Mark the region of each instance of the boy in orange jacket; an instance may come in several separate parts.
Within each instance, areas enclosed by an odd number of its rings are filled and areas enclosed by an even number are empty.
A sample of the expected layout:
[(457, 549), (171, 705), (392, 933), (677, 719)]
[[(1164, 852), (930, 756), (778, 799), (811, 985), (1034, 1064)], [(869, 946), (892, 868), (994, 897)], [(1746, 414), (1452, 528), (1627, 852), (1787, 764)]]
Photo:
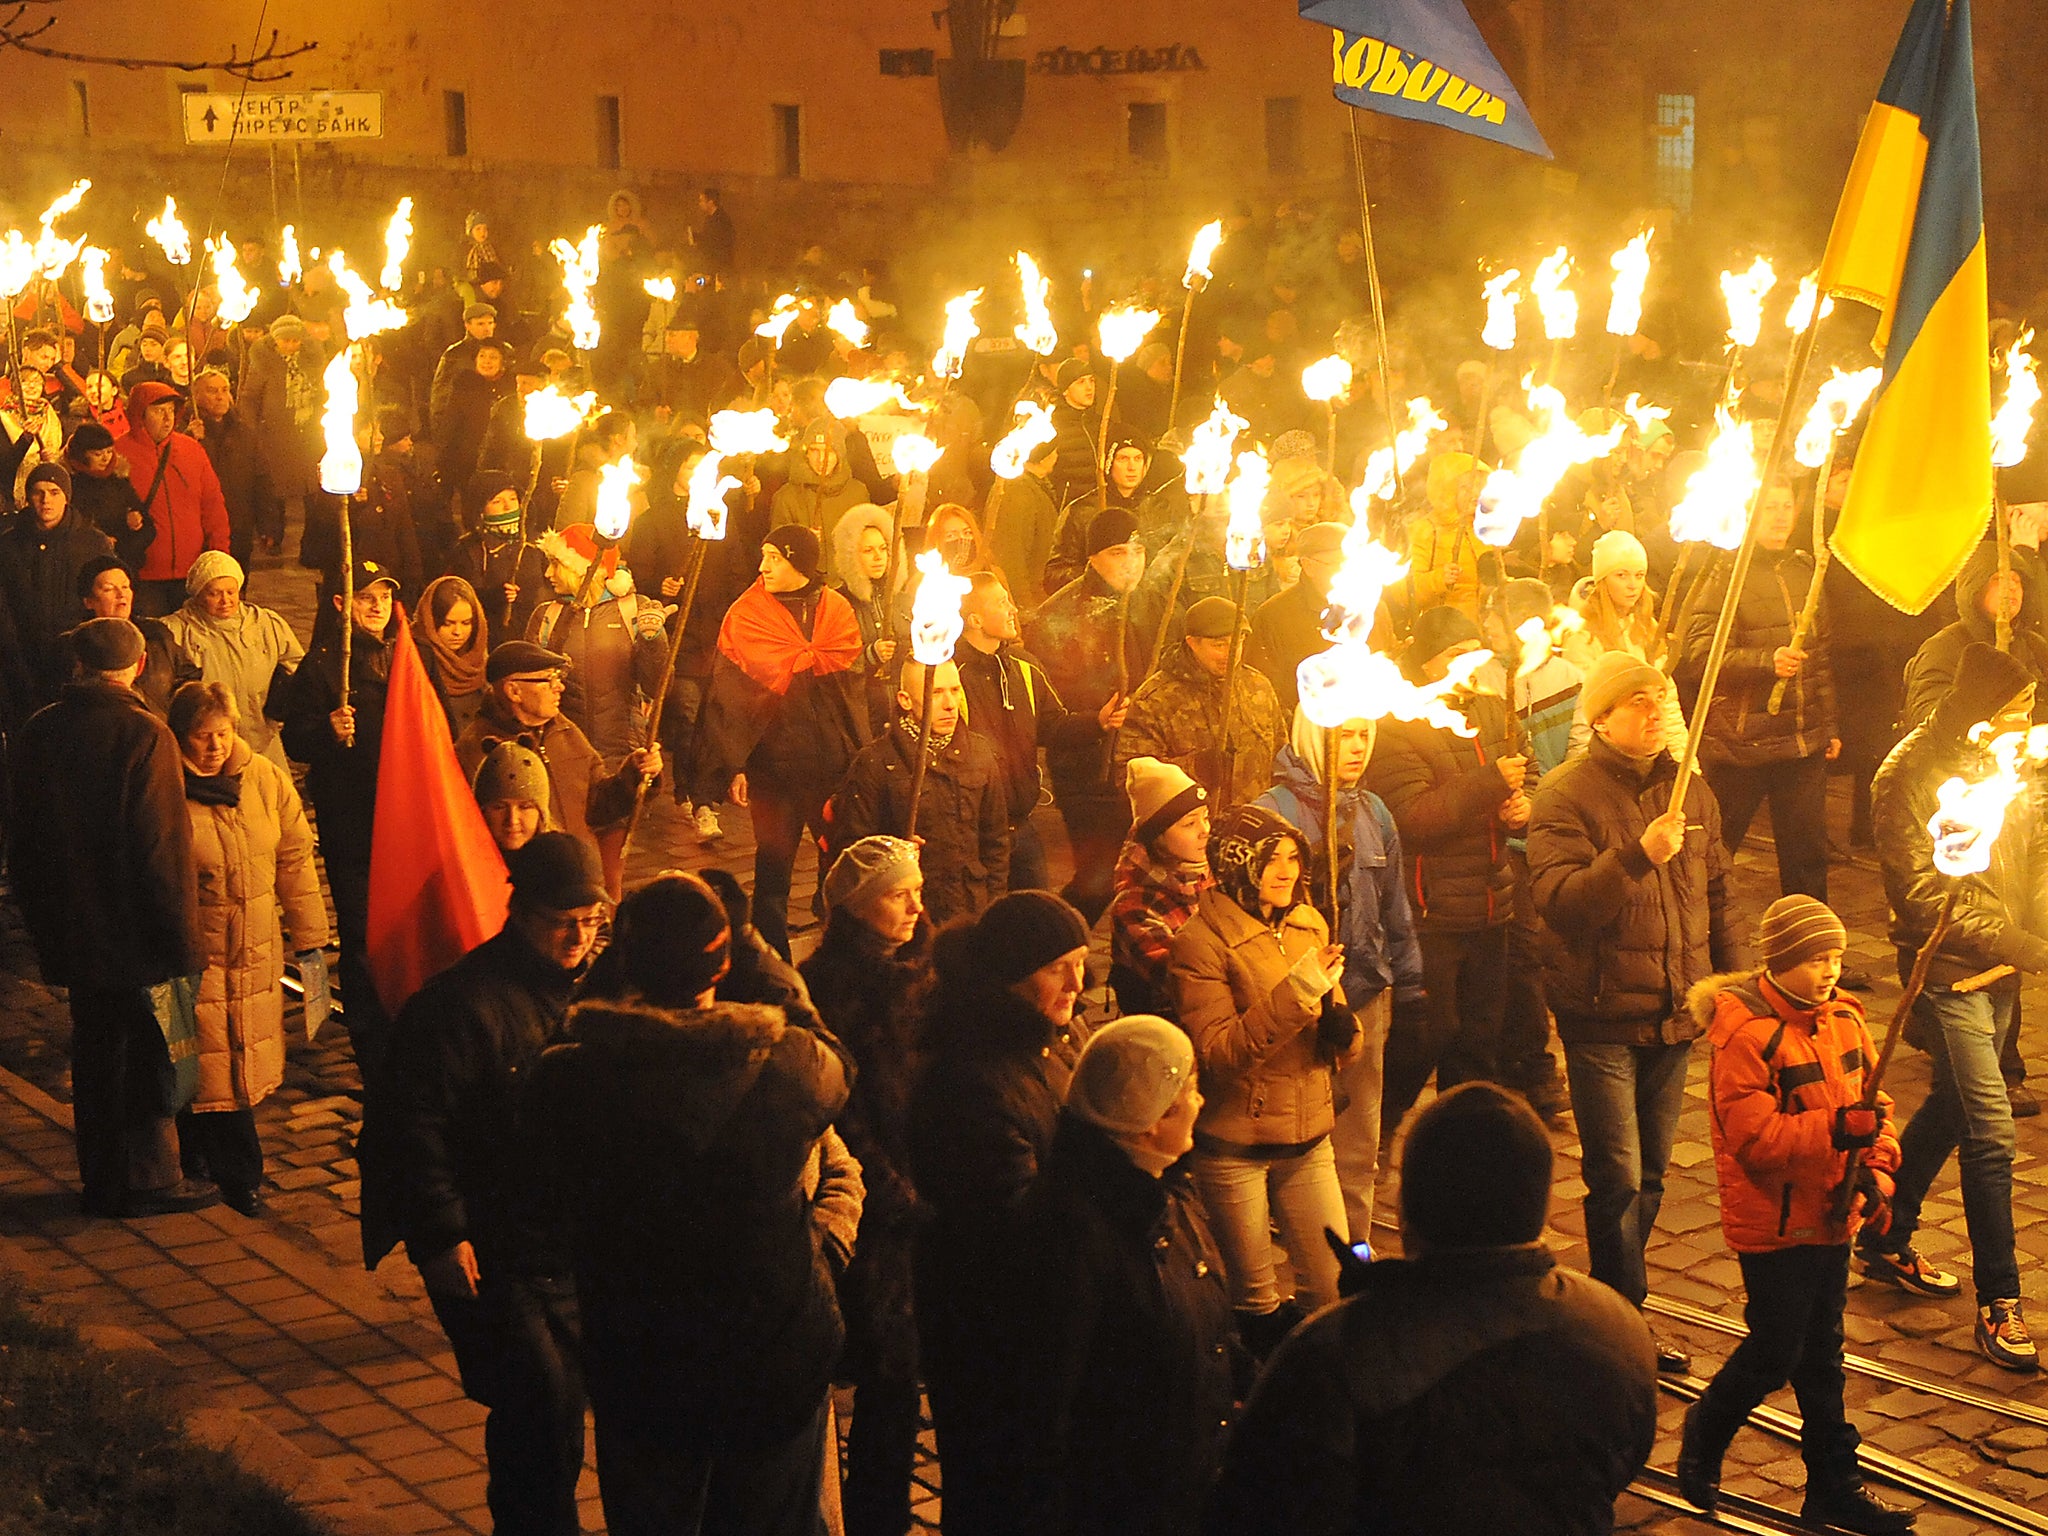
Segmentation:
[[(1803, 1519), (1875, 1536), (1909, 1531), (1915, 1517), (1865, 1492), (1856, 1455), (1860, 1440), (1843, 1407), (1843, 1318), (1852, 1236), (1865, 1220), (1882, 1227), (1900, 1154), (1888, 1095), (1864, 1104), (1864, 1075), (1877, 1058), (1857, 999), (1837, 990), (1847, 935), (1841, 920), (1825, 904), (1805, 895), (1787, 895), (1766, 909), (1758, 938), (1765, 969), (1752, 975), (1712, 977), (1694, 987), (1687, 1001), (1711, 1040), (1711, 1114), (1724, 1235), (1744, 1272), (1748, 1334), (1686, 1416), (1676, 1475), (1685, 1496), (1706, 1511), (1715, 1508), (1722, 1458), (1736, 1431), (1769, 1394), (1791, 1381), (1803, 1416), (1802, 1453), (1808, 1470)], [(1846, 1219), (1834, 1219), (1838, 1190), (1846, 1179), (1859, 1186)]]

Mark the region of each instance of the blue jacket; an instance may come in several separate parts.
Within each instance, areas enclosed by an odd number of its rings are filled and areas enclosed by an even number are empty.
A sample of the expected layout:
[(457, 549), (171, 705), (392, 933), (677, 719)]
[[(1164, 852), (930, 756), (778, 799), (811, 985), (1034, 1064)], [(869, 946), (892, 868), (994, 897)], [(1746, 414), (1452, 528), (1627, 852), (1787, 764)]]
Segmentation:
[[(1395, 821), (1380, 797), (1362, 786), (1339, 793), (1338, 813), (1350, 817), (1350, 865), (1339, 938), (1346, 948), (1343, 984), (1347, 998), (1357, 1007), (1392, 985), (1396, 1002), (1418, 1001), (1423, 997), (1422, 961), (1401, 872), (1404, 866)], [(1283, 816), (1305, 834), (1312, 850), (1321, 851), (1324, 832), (1324, 790), (1321, 782), (1288, 745), (1275, 757), (1275, 783), (1254, 802)], [(1327, 878), (1316, 881), (1310, 897), (1320, 905), (1327, 897)], [(1340, 848), (1347, 841), (1340, 831)]]

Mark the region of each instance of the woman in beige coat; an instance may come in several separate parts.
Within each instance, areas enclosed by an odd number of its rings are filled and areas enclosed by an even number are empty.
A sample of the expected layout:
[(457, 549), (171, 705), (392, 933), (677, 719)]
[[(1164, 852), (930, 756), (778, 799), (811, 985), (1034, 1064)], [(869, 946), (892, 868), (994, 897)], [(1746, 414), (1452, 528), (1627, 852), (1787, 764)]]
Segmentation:
[[(1223, 815), (1209, 840), (1209, 862), (1218, 884), (1200, 894), (1195, 913), (1174, 939), (1167, 979), (1179, 1022), (1194, 1042), (1205, 1103), (1195, 1129), (1194, 1174), (1218, 1242), (1241, 1333), (1254, 1352), (1264, 1355), (1304, 1313), (1337, 1300), (1338, 1265), (1324, 1230), (1345, 1239), (1348, 1225), (1331, 1142), (1336, 1074), (1362, 1046), (1356, 1020), (1337, 985), (1343, 966), (1343, 946), (1330, 944), (1325, 919), (1307, 902), (1310, 855), (1303, 835), (1277, 813), (1245, 805)], [(1295, 1279), (1297, 1305), (1283, 1305), (1269, 1230), (1277, 1220)]]
[(320, 949), (328, 941), (329, 929), (314, 862), (314, 840), (300, 798), (289, 776), (240, 738), (234, 697), (222, 683), (193, 682), (181, 687), (170, 702), (169, 723), (183, 754), (207, 964), (198, 995), (199, 1082), (196, 1098), (177, 1119), (186, 1174), (213, 1179), (227, 1205), (248, 1216), (259, 1214), (263, 1163), (253, 1108), (282, 1083), (285, 1057), (283, 982), (287, 932), (296, 953)]

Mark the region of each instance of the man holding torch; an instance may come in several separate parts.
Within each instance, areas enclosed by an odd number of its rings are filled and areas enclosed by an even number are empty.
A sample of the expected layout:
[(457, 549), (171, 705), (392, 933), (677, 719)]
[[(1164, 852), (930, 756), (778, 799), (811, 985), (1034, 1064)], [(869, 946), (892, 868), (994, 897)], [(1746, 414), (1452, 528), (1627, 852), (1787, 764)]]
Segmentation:
[(1965, 780), (1982, 779), (1995, 760), (1980, 742), (2028, 729), (2036, 687), (2019, 659), (1977, 643), (1963, 652), (1954, 682), (1931, 716), (1894, 749), (1873, 783), (1873, 820), (1903, 977), (1931, 936), (1941, 931), (1909, 1024), (1933, 1058), (1932, 1090), (1902, 1134), (1893, 1223), (1884, 1235), (1867, 1234), (1858, 1249), (1867, 1274), (1924, 1296), (1954, 1296), (1961, 1284), (1914, 1252), (1912, 1241), (1927, 1190), (1957, 1148), (1977, 1301), (1976, 1342), (1993, 1363), (2019, 1372), (2037, 1369), (2037, 1351), (2022, 1314), (2012, 1208), (2014, 1122), (1998, 1059), (2020, 989), (2019, 973), (2048, 974), (2048, 829), (2015, 779), (2014, 813), (2001, 824), (1982, 874), (1948, 875), (1930, 824)]

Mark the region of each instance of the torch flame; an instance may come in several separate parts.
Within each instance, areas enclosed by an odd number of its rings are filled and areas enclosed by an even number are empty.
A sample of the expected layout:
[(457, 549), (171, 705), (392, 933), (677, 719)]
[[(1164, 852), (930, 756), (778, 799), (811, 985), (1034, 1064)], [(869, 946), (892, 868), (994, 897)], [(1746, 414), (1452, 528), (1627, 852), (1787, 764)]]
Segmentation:
[(404, 195), (399, 201), (385, 231), (385, 262), (380, 274), (380, 286), (387, 292), (401, 292), (404, 282), (404, 263), (410, 251), (413, 231), (412, 219), (413, 199)]
[(1764, 257), (1758, 256), (1747, 270), (1740, 273), (1724, 271), (1719, 278), (1730, 320), (1726, 334), (1732, 344), (1745, 349), (1756, 345), (1761, 332), (1764, 302), (1777, 280), (1772, 264)]
[(219, 298), (219, 319), (228, 324), (238, 324), (249, 316), (256, 306), (259, 290), (246, 282), (238, 271), (234, 246), (229, 235), (224, 230), (219, 237), (206, 239), (205, 244), (214, 273), (215, 285)]
[(564, 316), (570, 325), (574, 345), (579, 349), (593, 349), (600, 340), (601, 327), (589, 297), (599, 274), (602, 226), (589, 226), (581, 241), (574, 245), (560, 236), (551, 241), (549, 249), (561, 265), (563, 286), (570, 296)]
[(358, 340), (368, 336), (401, 328), (408, 323), (409, 317), (401, 306), (389, 299), (374, 296), (365, 280), (349, 268), (343, 251), (336, 249), (328, 257), (328, 267), (349, 300), (342, 315), (349, 340)]
[(895, 438), (891, 445), (892, 464), (899, 475), (928, 474), (941, 456), (942, 450), (929, 438), (920, 433), (906, 433)]
[(1362, 519), (1346, 531), (1341, 564), (1332, 577), (1326, 605), (1320, 620), (1321, 633), (1333, 643), (1364, 646), (1376, 618), (1385, 589), (1406, 577), (1410, 564), (1400, 555), (1378, 543)]
[(523, 402), (523, 428), (528, 440), (537, 441), (561, 439), (578, 429), (590, 416), (596, 402), (595, 391), (586, 391), (571, 398), (551, 383), (527, 395)]
[(1482, 542), (1502, 548), (1512, 541), (1523, 522), (1539, 514), (1543, 503), (1572, 468), (1604, 458), (1618, 449), (1629, 427), (1622, 421), (1599, 435), (1588, 434), (1570, 416), (1563, 393), (1548, 385), (1530, 388), (1528, 402), (1544, 429), (1523, 448), (1512, 470), (1496, 469), (1483, 484), (1475, 511), (1474, 532)]
[(1762, 481), (1754, 452), (1753, 423), (1736, 421), (1724, 406), (1716, 406), (1717, 433), (1707, 449), (1707, 462), (1687, 480), (1682, 500), (1672, 509), (1669, 526), (1673, 539), (1682, 542), (1705, 541), (1722, 550), (1735, 550), (1742, 544), (1749, 510)]
[(299, 246), (294, 225), (288, 224), (282, 228), (280, 239), (281, 255), (278, 264), (278, 273), (281, 286), (288, 288), (297, 283), (303, 275)]
[(913, 658), (927, 668), (949, 662), (964, 628), (960, 602), (973, 586), (969, 579), (952, 574), (940, 550), (928, 548), (914, 561), (920, 577), (912, 600), (911, 643)]
[(76, 210), (82, 202), (84, 195), (92, 186), (91, 179), (80, 178), (41, 214), (39, 221), (42, 226), (48, 228), (61, 218)]
[(1351, 363), (1340, 355), (1333, 354), (1309, 364), (1302, 372), (1302, 387), (1307, 398), (1327, 404), (1334, 401), (1347, 392), (1352, 384), (1353, 370)]
[(1519, 683), (1534, 675), (1561, 646), (1565, 636), (1584, 628), (1584, 620), (1575, 608), (1558, 604), (1548, 615), (1534, 615), (1515, 628), (1520, 656), (1513, 679)]
[(942, 378), (956, 379), (964, 368), (968, 347), (979, 334), (979, 327), (973, 316), (973, 311), (983, 295), (984, 289), (977, 288), (947, 301), (945, 308), (945, 321), (942, 342), (933, 359), (933, 372)]
[(1050, 279), (1043, 275), (1033, 257), (1023, 250), (1018, 250), (1015, 259), (1019, 274), (1025, 317), (1014, 329), (1015, 336), (1030, 352), (1042, 357), (1049, 356), (1057, 348), (1058, 336), (1049, 308)]
[(991, 467), (999, 478), (1010, 480), (1018, 478), (1043, 445), (1052, 442), (1057, 435), (1050, 408), (1020, 399), (1016, 406), (1017, 424), (997, 444), (991, 454)]
[(355, 436), (355, 415), (358, 403), (358, 384), (352, 365), (352, 349), (345, 348), (336, 352), (324, 371), (326, 398), (321, 419), (326, 449), (318, 465), (322, 490), (335, 495), (352, 495), (360, 489), (363, 466), (361, 452)]
[(81, 253), (85, 245), (85, 236), (68, 242), (55, 234), (54, 225), (56, 221), (75, 210), (92, 184), (89, 179), (79, 179), (40, 216), (40, 231), (36, 242), (37, 260), (43, 277), (54, 279), (59, 277)]
[[(1941, 873), (1956, 878), (1984, 873), (1989, 868), (1992, 851), (2011, 801), (2027, 792), (2027, 779), (2021, 770), (2048, 757), (2048, 727), (2035, 727), (2030, 730), (2003, 733), (1984, 745), (1992, 760), (1992, 771), (1986, 778), (1974, 782), (1953, 776), (1937, 788), (1937, 810), (1926, 825), (1933, 842), (1933, 863)], [(1970, 731), (1970, 740), (1980, 743), (1993, 724), (1983, 721)]]
[(790, 441), (777, 432), (778, 420), (773, 409), (763, 408), (755, 411), (720, 411), (711, 416), (708, 436), (712, 450), (722, 455), (770, 454), (787, 450)]
[(1486, 283), (1482, 289), (1487, 308), (1482, 340), (1485, 345), (1498, 351), (1511, 351), (1516, 344), (1517, 332), (1516, 310), (1523, 296), (1512, 288), (1521, 276), (1520, 270), (1511, 268)]
[(1118, 364), (1132, 357), (1161, 319), (1160, 312), (1153, 310), (1124, 307), (1106, 310), (1099, 317), (1099, 332), (1103, 353)]
[(174, 265), (185, 266), (191, 263), (193, 253), (188, 231), (177, 215), (175, 198), (167, 195), (163, 213), (145, 223), (145, 232), (160, 245), (166, 256)]
[(1640, 436), (1646, 435), (1652, 424), (1667, 420), (1673, 414), (1671, 408), (1644, 404), (1639, 393), (1630, 393), (1622, 406), (1622, 414), (1632, 422)]
[(1795, 443), (1795, 458), (1806, 468), (1819, 468), (1825, 459), (1832, 440), (1856, 418), (1882, 379), (1882, 368), (1873, 366), (1850, 374), (1834, 368), (1831, 378), (1820, 386), (1815, 404), (1799, 430)]
[(1391, 718), (1425, 722), (1468, 738), (1477, 735), (1476, 728), (1448, 702), (1452, 696), (1469, 688), (1473, 674), (1493, 658), (1491, 651), (1477, 650), (1456, 657), (1443, 681), (1421, 686), (1412, 683), (1389, 657), (1362, 645), (1341, 644), (1307, 658), (1296, 669), (1300, 706), (1307, 719), (1325, 729), (1334, 729), (1351, 720)]
[(865, 347), (869, 336), (869, 328), (857, 315), (854, 304), (850, 299), (842, 298), (829, 307), (826, 322), (828, 328), (855, 348)]
[(92, 247), (83, 251), (81, 259), (81, 274), (87, 319), (97, 325), (104, 325), (112, 321), (115, 312), (114, 299), (105, 279), (105, 267), (111, 254), (103, 249)]
[(1215, 253), (1224, 238), (1221, 219), (1202, 225), (1193, 240), (1183, 278), (1183, 287), (1193, 290), (1213, 278), (1211, 266)]
[(779, 347), (786, 332), (797, 317), (801, 307), (793, 294), (782, 294), (777, 297), (769, 317), (760, 325), (755, 328), (755, 334), (773, 340)]
[(905, 392), (900, 382), (884, 378), (862, 379), (843, 376), (833, 380), (826, 387), (824, 398), (827, 411), (837, 420), (849, 420), (871, 413), (892, 402), (913, 410), (917, 408)]
[(1398, 476), (1419, 460), (1436, 434), (1447, 429), (1448, 423), (1427, 398), (1417, 397), (1408, 402), (1409, 427), (1396, 434), (1394, 447), (1374, 450), (1368, 457), (1366, 471), (1360, 489), (1370, 496), (1386, 502), (1397, 497), (1399, 487)]
[(599, 478), (593, 522), (599, 535), (615, 542), (623, 539), (630, 524), (632, 512), (632, 492), (644, 479), (634, 460), (627, 458), (599, 466)]
[(1991, 423), (1992, 463), (1997, 468), (2012, 468), (2025, 460), (2036, 407), (2041, 399), (2042, 389), (2036, 375), (2036, 360), (2026, 349), (2033, 341), (2034, 331), (2030, 326), (2015, 342), (2006, 355), (2007, 391), (2005, 399)]
[(1554, 341), (1572, 339), (1576, 333), (1580, 304), (1575, 293), (1562, 285), (1573, 270), (1569, 250), (1561, 246), (1539, 264), (1529, 283), (1543, 321), (1546, 339)]
[(700, 457), (690, 476), (686, 517), (688, 528), (700, 538), (717, 541), (725, 538), (728, 512), (726, 494), (743, 486), (739, 479), (723, 472), (724, 455), (711, 451)]
[(34, 277), (38, 264), (34, 245), (23, 238), (18, 230), (8, 230), (0, 242), (0, 297), (12, 299), (20, 294)]
[(1226, 533), (1225, 560), (1231, 570), (1244, 571), (1264, 562), (1266, 555), (1263, 527), (1262, 509), (1270, 483), (1270, 466), (1264, 452), (1253, 450), (1238, 455), (1236, 461), (1237, 474), (1227, 488), (1229, 517)]
[(1817, 275), (1809, 274), (1800, 279), (1796, 296), (1786, 315), (1786, 325), (1795, 335), (1804, 333), (1814, 323), (1817, 305), (1819, 317), (1825, 317), (1833, 312), (1835, 307), (1832, 296), (1820, 296), (1818, 292)]
[(1248, 426), (1246, 419), (1235, 416), (1218, 397), (1209, 417), (1192, 431), (1188, 448), (1183, 458), (1185, 488), (1190, 495), (1212, 495), (1224, 491), (1231, 464), (1231, 452), (1236, 436)]
[(1643, 294), (1650, 268), (1649, 247), (1655, 228), (1646, 228), (1612, 256), (1610, 263), (1616, 275), (1606, 325), (1607, 334), (1621, 337), (1634, 336), (1640, 328)]
[(664, 276), (643, 280), (643, 289), (649, 296), (664, 302), (673, 302), (677, 291), (674, 277)]

